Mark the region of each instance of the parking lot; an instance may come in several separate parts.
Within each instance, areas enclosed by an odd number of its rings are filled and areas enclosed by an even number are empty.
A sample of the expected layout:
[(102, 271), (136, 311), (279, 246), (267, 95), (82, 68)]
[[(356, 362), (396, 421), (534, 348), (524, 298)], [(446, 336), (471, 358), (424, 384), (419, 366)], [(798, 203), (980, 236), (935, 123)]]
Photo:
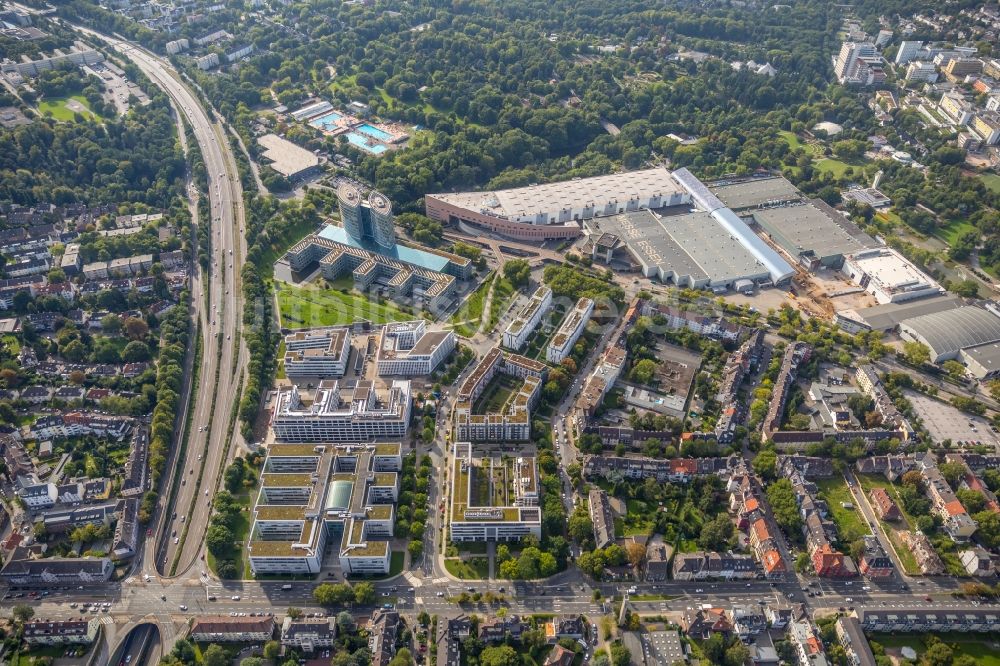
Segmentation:
[(104, 83), (105, 92), (104, 96), (105, 100), (113, 104), (121, 116), (128, 112), (130, 96), (134, 96), (142, 105), (148, 104), (150, 99), (135, 83), (129, 81), (124, 71), (110, 62), (103, 62), (83, 67), (85, 71), (101, 79)]
[(996, 447), (1000, 444), (1000, 439), (992, 430), (989, 423), (983, 418), (965, 413), (946, 403), (913, 391), (906, 391), (905, 395), (935, 442), (939, 443), (945, 440), (951, 440), (953, 444), (966, 446), (981, 445)]

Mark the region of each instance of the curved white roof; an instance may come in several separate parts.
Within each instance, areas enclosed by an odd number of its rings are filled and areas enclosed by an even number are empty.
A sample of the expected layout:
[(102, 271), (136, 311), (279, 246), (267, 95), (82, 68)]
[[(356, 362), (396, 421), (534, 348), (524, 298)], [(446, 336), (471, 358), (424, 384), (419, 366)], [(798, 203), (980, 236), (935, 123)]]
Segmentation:
[(777, 283), (794, 275), (794, 268), (750, 229), (746, 224), (697, 178), (686, 167), (673, 172), (673, 177), (691, 196), (696, 203), (710, 213), (712, 217), (738, 241), (767, 269), (773, 283)]
[(973, 306), (965, 306), (954, 309), (922, 315), (901, 322), (901, 328), (922, 339), (931, 349), (935, 356), (953, 354), (962, 349), (993, 342), (1000, 340), (1000, 318), (984, 309)]

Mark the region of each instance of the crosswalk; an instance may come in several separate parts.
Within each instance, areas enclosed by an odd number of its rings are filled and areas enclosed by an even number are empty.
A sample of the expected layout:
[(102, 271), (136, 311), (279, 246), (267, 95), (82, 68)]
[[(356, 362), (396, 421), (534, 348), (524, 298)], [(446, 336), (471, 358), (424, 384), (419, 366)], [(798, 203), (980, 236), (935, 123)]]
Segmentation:
[(99, 620), (101, 625), (110, 625), (115, 623), (115, 619), (111, 616), (105, 615), (101, 616)]

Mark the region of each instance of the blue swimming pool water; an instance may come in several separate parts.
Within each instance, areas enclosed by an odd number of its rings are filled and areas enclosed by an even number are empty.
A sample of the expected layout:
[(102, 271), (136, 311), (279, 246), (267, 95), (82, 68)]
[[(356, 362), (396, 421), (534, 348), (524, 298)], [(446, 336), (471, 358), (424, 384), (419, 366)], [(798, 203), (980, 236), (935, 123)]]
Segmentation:
[(393, 136), (389, 133), (381, 129), (368, 124), (363, 124), (355, 128), (359, 131), (379, 140), (387, 142), (392, 140)]
[(336, 127), (336, 121), (340, 120), (343, 116), (336, 112), (330, 112), (312, 120), (309, 124), (321, 130), (329, 130)]
[(369, 145), (368, 140), (362, 135), (356, 132), (350, 132), (346, 134), (348, 142), (357, 147), (374, 154), (383, 154), (387, 149), (386, 145), (379, 144)]

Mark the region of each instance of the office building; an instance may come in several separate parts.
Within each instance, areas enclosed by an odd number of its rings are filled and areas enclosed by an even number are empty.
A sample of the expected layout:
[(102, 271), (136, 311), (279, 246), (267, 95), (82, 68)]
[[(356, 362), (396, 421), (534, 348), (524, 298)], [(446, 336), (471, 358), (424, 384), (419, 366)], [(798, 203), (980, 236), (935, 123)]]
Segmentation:
[(351, 238), (370, 242), (384, 250), (390, 250), (396, 246), (394, 219), (389, 199), (377, 191), (371, 191), (367, 199), (363, 199), (360, 190), (350, 183), (342, 182), (338, 187), (337, 191), (343, 226)]
[(915, 61), (908, 64), (905, 75), (905, 80), (912, 82), (922, 82), (933, 83), (937, 81), (938, 75), (937, 68), (933, 63), (921, 61)]
[(406, 434), (411, 412), (410, 382), (406, 380), (393, 380), (387, 388), (377, 390), (373, 382), (365, 380), (325, 380), (320, 382), (309, 402), (304, 402), (298, 386), (278, 391), (275, 397), (271, 425), (279, 442), (366, 442), (375, 439), (400, 439)]
[(261, 476), (261, 489), (254, 508), (251, 532), (247, 547), (250, 566), (255, 574), (313, 574), (320, 571), (327, 548), (335, 548), (344, 574), (384, 574), (388, 572), (391, 556), (389, 541), (393, 534), (394, 506), (399, 494), (399, 472), (403, 469), (400, 443), (336, 445), (275, 444), (270, 447)]
[(564, 359), (569, 356), (576, 342), (582, 334), (589, 320), (594, 308), (594, 301), (583, 296), (567, 314), (556, 333), (549, 342), (546, 352), (546, 360), (551, 363), (559, 363)]
[(541, 538), (541, 509), (539, 505), (539, 481), (535, 457), (492, 454), (477, 450), (468, 442), (456, 442), (453, 446), (453, 460), (450, 517), (451, 540), (456, 541), (496, 541), (517, 540), (529, 534)]
[(291, 378), (305, 378), (324, 379), (341, 377), (345, 374), (350, 355), (350, 331), (346, 327), (329, 329), (297, 332), (285, 336), (285, 350), (284, 363), (286, 375)]
[(377, 354), (377, 373), (381, 376), (406, 376), (429, 375), (452, 353), (456, 345), (456, 337), (453, 331), (428, 331), (424, 319), (406, 322), (390, 323), (383, 328)]
[(552, 291), (549, 287), (541, 285), (534, 293), (527, 304), (520, 310), (503, 334), (503, 345), (509, 349), (517, 351), (522, 347), (550, 307), (552, 299)]
[(889, 248), (873, 248), (845, 256), (842, 271), (848, 278), (874, 296), (880, 304), (895, 303), (936, 295), (943, 294), (944, 290), (940, 285), (896, 251)]
[(970, 126), (971, 130), (980, 138), (983, 144), (988, 145), (997, 145), (1000, 141), (1000, 115), (995, 111), (986, 111), (975, 114), (971, 121)]
[(894, 62), (897, 65), (904, 65), (910, 62), (916, 58), (919, 53), (925, 44), (921, 41), (907, 41), (905, 40), (900, 42)]

